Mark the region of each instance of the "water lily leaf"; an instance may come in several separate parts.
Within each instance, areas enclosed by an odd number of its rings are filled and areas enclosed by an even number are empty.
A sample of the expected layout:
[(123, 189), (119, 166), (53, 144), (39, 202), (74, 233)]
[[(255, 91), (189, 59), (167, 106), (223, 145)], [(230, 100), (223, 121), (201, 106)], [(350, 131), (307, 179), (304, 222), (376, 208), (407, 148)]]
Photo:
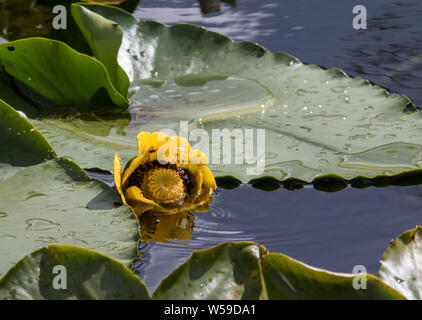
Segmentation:
[(39, 110), (38, 110), (36, 105), (31, 100), (27, 99), (23, 95), (19, 95), (15, 90), (17, 88), (12, 77), (7, 75), (3, 70), (0, 70), (0, 96), (3, 101), (14, 108), (14, 109), (19, 111), (29, 117), (35, 117), (39, 114)]
[[(349, 300), (353, 299), (375, 299), (379, 300), (384, 299), (405, 299), (402, 295), (376, 277), (370, 274), (366, 274), (366, 288), (355, 289), (353, 285), (353, 280), (356, 275), (352, 274), (336, 273), (308, 266), (300, 262), (282, 254), (276, 253), (271, 253), (262, 258), (262, 270), (269, 299), (309, 299), (307, 300), (316, 299), (320, 300), (327, 299), (345, 299)], [(355, 280), (359, 286), (364, 283), (360, 280)], [(362, 277), (362, 274), (357, 275)]]
[(239, 299), (258, 299), (263, 291), (262, 280), (258, 259), (259, 260), (263, 252), (263, 247), (253, 243), (245, 242), (228, 242), (209, 249), (195, 251), (189, 259), (166, 278), (161, 283), (154, 293), (152, 298), (161, 300), (178, 299), (214, 299), (218, 300)]
[(6, 73), (14, 77), (21, 83), (58, 105), (71, 107), (80, 109), (87, 108), (91, 109), (99, 106), (103, 108), (111, 106), (127, 107), (127, 100), (113, 86), (105, 68), (100, 62), (86, 55), (79, 53), (62, 42), (40, 38), (31, 38), (0, 44), (0, 63)]
[(74, 244), (101, 251), (121, 261), (129, 266), (138, 255), (137, 242), (140, 238), (137, 221), (129, 207), (115, 205), (120, 199), (108, 185), (100, 181), (92, 181), (80, 167), (70, 160), (54, 157), (55, 153), (51, 146), (34, 126), (15, 110), (0, 100), (0, 179), (0, 238), (1, 244), (0, 277), (25, 254), (45, 244), (54, 243)]
[(52, 158), (55, 156), (55, 152), (50, 144), (33, 125), (14, 109), (0, 99), (0, 163), (6, 163), (15, 166), (26, 166), (36, 164)]
[[(89, 54), (91, 52), (80, 31), (76, 24), (68, 12), (70, 8), (70, 4), (78, 1), (66, 0), (38, 0), (29, 2), (25, 0), (3, 0), (0, 4), (0, 35), (4, 38), (11, 41), (31, 37), (42, 37), (59, 40), (67, 43), (77, 50)], [(61, 28), (57, 29), (53, 28), (53, 21), (59, 22)], [(57, 6), (61, 10), (53, 12), (53, 8)], [(66, 21), (61, 17), (66, 16)]]
[(137, 242), (140, 238), (137, 222), (130, 207), (116, 205), (120, 200), (112, 188), (100, 181), (91, 181), (84, 171), (74, 163), (66, 159), (54, 159), (47, 162), (27, 167), (17, 167), (6, 164), (0, 164), (0, 227), (1, 248), (0, 276), (16, 263), (23, 255), (45, 244), (56, 243), (77, 245), (100, 251), (123, 262), (126, 266), (131, 266), (132, 260), (138, 257)]
[[(104, 65), (107, 69), (109, 75), (115, 87), (122, 95), (126, 97), (129, 86), (129, 80), (127, 75), (117, 62), (117, 57), (123, 36), (123, 32), (119, 25), (89, 10), (82, 6), (75, 6), (71, 6), (72, 15), (90, 46), (94, 54)], [(101, 38), (97, 37), (98, 38), (91, 37), (91, 32), (101, 36)]]
[[(267, 299), (275, 300), (324, 299), (405, 299), (401, 294), (371, 274), (366, 274), (366, 288), (355, 289), (353, 283), (356, 275), (352, 274), (336, 273), (308, 266), (283, 254), (270, 253), (261, 245), (249, 242), (226, 242), (213, 248), (195, 251), (189, 259), (163, 280), (153, 295), (154, 299)], [(363, 285), (362, 278), (358, 278), (355, 282), (359, 285)]]
[[(80, 2), (73, 0), (38, 0), (34, 1), (20, 0), (2, 0), (0, 3), (0, 36), (11, 41), (24, 38), (33, 37), (43, 37), (62, 41), (68, 44), (78, 51), (88, 54), (92, 53), (79, 29), (70, 13), (70, 5), (75, 2)], [(98, 3), (119, 4), (120, 7), (132, 13), (140, 2), (140, 0), (112, 1), (96, 1)], [(52, 9), (60, 5), (65, 7), (66, 11), (62, 11), (62, 7), (55, 14)], [(53, 19), (60, 23), (61, 27), (67, 27), (56, 29), (53, 26)], [(66, 22), (62, 18), (64, 13), (67, 17)]]
[[(421, 172), (422, 160), (422, 146), (420, 142), (422, 122), (421, 114), (406, 96), (391, 95), (384, 89), (360, 78), (350, 78), (338, 69), (323, 70), (320, 66), (303, 64), (284, 52), (272, 53), (252, 42), (235, 42), (222, 35), (194, 25), (183, 24), (168, 26), (152, 21), (139, 21), (127, 13), (112, 7), (93, 5), (83, 5), (88, 10), (120, 25), (123, 31), (123, 39), (118, 55), (118, 62), (128, 75), (131, 83), (129, 93), (131, 122), (125, 126), (116, 119), (98, 122), (98, 131), (102, 131), (102, 127), (112, 128), (107, 138), (93, 131), (88, 134), (83, 130), (86, 124), (76, 119), (63, 125), (53, 127), (43, 122), (36, 124), (48, 138), (57, 137), (53, 145), (59, 154), (69, 156), (88, 168), (93, 167), (111, 170), (113, 153), (118, 150), (124, 162), (133, 156), (133, 147), (136, 134), (141, 130), (158, 131), (164, 129), (174, 129), (178, 135), (185, 135), (179, 129), (180, 121), (188, 121), (192, 145), (209, 155), (211, 170), (218, 176), (232, 176), (244, 183), (264, 177), (283, 181), (294, 179), (311, 182), (324, 177), (349, 180), (360, 178), (390, 177), (404, 173)], [(212, 130), (220, 130), (225, 128), (244, 140), (236, 144), (242, 148), (236, 152), (242, 154), (244, 146), (254, 147), (252, 152), (238, 159), (231, 158), (230, 164), (224, 164), (221, 159), (223, 144), (212, 138)], [(214, 146), (202, 141), (202, 145), (195, 145), (195, 129), (204, 129)], [(96, 27), (89, 30), (94, 42), (102, 38)], [(72, 141), (73, 149), (62, 148), (63, 140), (59, 136)], [(265, 142), (258, 142), (258, 129), (265, 129)], [(95, 147), (102, 151), (98, 155), (84, 151)], [(234, 142), (227, 148), (233, 157), (236, 151)], [(245, 129), (252, 129), (253, 136), (248, 136)], [(74, 138), (69, 138), (69, 131)]]
[[(0, 281), (0, 300), (6, 299), (23, 300), (60, 300), (64, 299), (95, 300), (110, 300), (131, 299), (142, 300), (149, 299), (148, 291), (142, 281), (120, 262), (105, 255), (91, 250), (79, 247), (66, 245), (48, 245), (37, 250), (26, 256), (15, 265)], [(55, 277), (60, 277), (56, 281)]]
[(398, 238), (392, 241), (387, 249), (384, 253), (381, 262), (380, 275), (382, 280), (405, 296), (407, 299), (418, 300), (422, 300), (422, 266), (421, 262), (422, 256), (422, 227), (418, 225), (415, 229), (409, 230), (400, 235)]

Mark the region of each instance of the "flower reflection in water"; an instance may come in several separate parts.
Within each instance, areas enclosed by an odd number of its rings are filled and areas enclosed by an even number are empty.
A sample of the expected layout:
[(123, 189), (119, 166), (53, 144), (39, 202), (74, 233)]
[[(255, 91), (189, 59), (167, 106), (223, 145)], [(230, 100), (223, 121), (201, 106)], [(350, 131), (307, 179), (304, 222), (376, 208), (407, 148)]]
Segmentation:
[(145, 243), (152, 241), (167, 243), (188, 244), (184, 241), (191, 239), (191, 233), (193, 232), (195, 216), (189, 212), (185, 211), (173, 214), (164, 214), (150, 211), (142, 214), (139, 218), (142, 237)]

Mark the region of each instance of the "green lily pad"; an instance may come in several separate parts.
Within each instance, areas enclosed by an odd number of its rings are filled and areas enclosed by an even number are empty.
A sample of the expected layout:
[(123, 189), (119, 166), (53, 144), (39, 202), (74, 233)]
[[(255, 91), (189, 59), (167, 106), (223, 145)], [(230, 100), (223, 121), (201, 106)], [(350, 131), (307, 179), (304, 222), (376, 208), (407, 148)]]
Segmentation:
[(409, 230), (400, 235), (398, 238), (392, 241), (381, 259), (380, 275), (382, 280), (389, 285), (394, 288), (402, 294), (408, 299), (415, 300), (422, 300), (422, 266), (421, 262), (422, 256), (422, 227), (418, 225), (415, 229)]
[[(323, 70), (320, 66), (303, 64), (284, 52), (272, 53), (252, 42), (235, 42), (224, 36), (197, 26), (186, 24), (168, 26), (152, 21), (139, 21), (124, 11), (107, 6), (83, 5), (85, 9), (78, 10), (80, 17), (87, 16), (99, 23), (105, 19), (117, 23), (124, 32), (117, 63), (127, 72), (130, 82), (129, 96), (130, 106), (126, 114), (132, 120), (125, 125), (119, 117), (98, 120), (96, 130), (84, 131), (88, 124), (78, 119), (57, 118), (56, 124), (39, 118), (36, 125), (52, 143), (58, 153), (70, 157), (87, 168), (111, 170), (113, 154), (117, 150), (125, 162), (134, 155), (136, 135), (139, 131), (158, 131), (171, 128), (179, 135), (186, 135), (178, 129), (181, 121), (188, 121), (188, 132), (194, 135), (194, 129), (205, 129), (211, 142), (217, 142), (212, 136), (212, 130), (224, 129), (235, 130), (254, 150), (236, 161), (233, 156), (229, 165), (221, 160), (223, 144), (211, 146), (205, 142), (194, 144), (199, 138), (190, 136), (193, 146), (205, 152), (210, 160), (210, 168), (217, 177), (232, 176), (244, 183), (264, 177), (284, 181), (293, 179), (309, 182), (325, 177), (348, 180), (370, 178), (392, 177), (399, 174), (421, 172), (422, 160), (421, 128), (422, 121), (421, 114), (406, 96), (391, 95), (384, 89), (360, 78), (351, 78), (338, 69)], [(97, 29), (84, 24), (84, 32), (96, 43), (104, 41)], [(256, 142), (258, 129), (265, 129), (265, 143)], [(99, 57), (107, 54), (104, 42), (96, 48)], [(246, 129), (253, 129), (253, 137), (247, 137)], [(226, 149), (235, 153), (235, 142)], [(115, 48), (116, 39), (111, 37), (110, 46)], [(62, 145), (71, 141), (72, 149)], [(94, 148), (101, 150), (96, 156), (93, 152)], [(257, 149), (265, 145), (265, 151)], [(105, 128), (110, 133), (104, 136)]]
[[(78, 51), (90, 55), (91, 51), (70, 13), (70, 5), (75, 2), (81, 2), (73, 0), (38, 0), (34, 1), (20, 0), (2, 0), (0, 3), (0, 36), (11, 41), (24, 38), (33, 37), (43, 37), (62, 41), (70, 45)], [(54, 29), (52, 22), (58, 15), (53, 13), (53, 8), (59, 5), (66, 7), (66, 29)], [(134, 11), (140, 2), (140, 0), (125, 0), (118, 6), (130, 12)], [(62, 25), (64, 20), (59, 20)]]
[(14, 80), (9, 76), (2, 70), (0, 70), (0, 96), (3, 101), (14, 108), (14, 109), (18, 110), (22, 112), (27, 116), (32, 118), (38, 115), (39, 111), (34, 103), (30, 100), (25, 98), (23, 95), (20, 95), (14, 90), (18, 88), (14, 84)]
[[(149, 299), (148, 291), (142, 281), (121, 263), (103, 254), (87, 249), (74, 246), (62, 245), (48, 245), (37, 250), (26, 256), (15, 265), (0, 281), (0, 300), (6, 299), (21, 300), (75, 300), (118, 300), (122, 299), (129, 300), (142, 300)], [(61, 266), (58, 270), (53, 271), (57, 266)]]
[(33, 125), (14, 109), (4, 102), (5, 101), (0, 100), (0, 149), (2, 150), (0, 154), (0, 163), (5, 163), (17, 166), (26, 166), (39, 163), (54, 157), (55, 153), (52, 147), (49, 143)]
[(228, 242), (209, 249), (194, 251), (192, 255), (184, 264), (179, 267), (163, 280), (154, 293), (152, 298), (161, 300), (182, 299), (210, 299), (221, 300), (256, 299), (260, 298), (263, 288), (262, 278), (259, 264), (259, 260), (262, 255), (264, 248), (257, 244), (246, 242)]
[[(380, 279), (370, 274), (365, 274), (366, 278), (366, 288), (354, 289), (353, 282), (356, 275), (352, 274), (336, 273), (308, 266), (300, 262), (282, 254), (276, 253), (271, 253), (262, 258), (262, 270), (266, 288), (269, 299), (273, 300), (277, 299), (282, 300), (289, 299), (326, 300), (336, 300), (375, 299), (377, 300), (388, 299), (400, 300), (405, 298), (401, 294), (381, 281)], [(358, 279), (356, 281), (358, 285), (363, 285), (362, 280)]]
[(0, 277), (24, 255), (45, 244), (58, 243), (78, 245), (104, 252), (130, 266), (133, 259), (138, 257), (137, 243), (140, 237), (137, 221), (130, 207), (115, 205), (121, 200), (111, 187), (100, 181), (92, 181), (86, 173), (72, 161), (63, 158), (57, 159), (51, 146), (32, 124), (12, 108), (0, 100), (0, 147), (2, 151), (0, 158), (0, 238), (1, 244)]
[[(311, 267), (282, 254), (274, 253), (268, 253), (264, 247), (252, 242), (227, 242), (209, 249), (195, 251), (189, 259), (163, 280), (153, 295), (153, 299), (270, 299), (274, 300), (301, 299), (405, 299), (401, 294), (371, 274), (365, 274), (366, 280), (366, 288), (354, 289), (355, 274), (336, 273)], [(356, 279), (356, 285), (363, 285), (363, 277)], [(362, 273), (357, 275), (362, 277)]]
[(111, 82), (106, 69), (100, 62), (86, 55), (79, 53), (62, 42), (40, 38), (29, 38), (0, 44), (0, 64), (6, 73), (18, 80), (16, 84), (23, 95), (27, 87), (58, 105), (71, 107), (80, 110), (87, 108), (92, 109), (99, 106), (103, 108), (112, 106), (127, 107), (127, 100), (114, 87)]
[(121, 261), (131, 267), (132, 260), (138, 257), (137, 242), (140, 238), (137, 221), (129, 207), (116, 205), (120, 199), (111, 188), (101, 181), (92, 181), (77, 165), (66, 159), (58, 159), (27, 167), (16, 167), (6, 164), (0, 164), (0, 178), (2, 182), (0, 188), (0, 236), (2, 245), (0, 267), (0, 276), (16, 263), (23, 255), (45, 244), (56, 243), (77, 245), (97, 250)]
[[(129, 88), (129, 81), (128, 77), (122, 68), (117, 64), (117, 58), (123, 35), (123, 32), (119, 25), (103, 17), (96, 14), (82, 6), (71, 6), (72, 14), (76, 22), (90, 46), (95, 56), (104, 64), (115, 87), (123, 96), (126, 96)], [(96, 34), (101, 34), (101, 38), (94, 38), (90, 36), (91, 31)]]

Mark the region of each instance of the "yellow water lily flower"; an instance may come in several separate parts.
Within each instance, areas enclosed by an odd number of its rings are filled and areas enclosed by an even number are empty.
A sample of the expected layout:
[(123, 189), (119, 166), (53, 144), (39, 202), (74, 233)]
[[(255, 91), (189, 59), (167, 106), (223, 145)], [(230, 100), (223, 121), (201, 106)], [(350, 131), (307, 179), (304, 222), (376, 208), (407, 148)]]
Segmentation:
[(124, 204), (128, 204), (133, 207), (136, 215), (140, 215), (145, 212), (150, 210), (163, 213), (174, 213), (189, 210), (204, 211), (213, 200), (211, 196), (216, 189), (216, 183), (212, 172), (206, 167), (207, 157), (198, 150), (193, 150), (186, 140), (177, 136), (171, 137), (159, 132), (142, 132), (137, 135), (138, 155), (129, 162), (123, 171), (120, 158), (116, 151), (114, 159), (114, 174), (115, 186)]

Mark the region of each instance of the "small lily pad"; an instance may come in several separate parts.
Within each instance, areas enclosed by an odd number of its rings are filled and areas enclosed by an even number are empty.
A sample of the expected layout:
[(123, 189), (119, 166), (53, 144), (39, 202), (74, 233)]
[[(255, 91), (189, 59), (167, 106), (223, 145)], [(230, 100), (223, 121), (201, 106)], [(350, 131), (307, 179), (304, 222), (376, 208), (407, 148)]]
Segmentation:
[(380, 262), (381, 262), (380, 274), (382, 280), (389, 285), (394, 288), (402, 294), (408, 299), (413, 300), (422, 300), (422, 265), (421, 261), (422, 257), (422, 227), (418, 225), (415, 229), (409, 230), (400, 235), (397, 239), (393, 240), (383, 255)]

